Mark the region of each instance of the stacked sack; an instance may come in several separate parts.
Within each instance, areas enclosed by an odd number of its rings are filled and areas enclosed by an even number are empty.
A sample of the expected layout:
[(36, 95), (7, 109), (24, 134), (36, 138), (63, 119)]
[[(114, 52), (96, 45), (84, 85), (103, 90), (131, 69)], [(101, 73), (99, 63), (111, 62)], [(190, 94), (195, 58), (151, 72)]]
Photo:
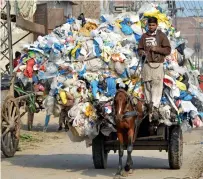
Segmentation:
[[(171, 55), (167, 56), (164, 63), (165, 73), (163, 95), (161, 102), (160, 113), (164, 123), (170, 125), (177, 121), (181, 122), (186, 121), (192, 127), (198, 127), (202, 125), (202, 112), (203, 94), (199, 91), (197, 81), (197, 74), (189, 60), (193, 53), (193, 50), (185, 47), (186, 42), (175, 29), (171, 24), (172, 19), (166, 15), (167, 9), (158, 5), (152, 4), (144, 4), (136, 15), (134, 12), (122, 13), (118, 15), (102, 15), (99, 20), (86, 19), (86, 23), (82, 28), (81, 21), (74, 18), (67, 19), (66, 23), (55, 29), (49, 34), (43, 37), (39, 36), (37, 40), (31, 45), (25, 45), (23, 48), (24, 54), (21, 59), (19, 65), (14, 69), (25, 86), (29, 81), (34, 83), (35, 90), (40, 91), (48, 91), (44, 104), (48, 114), (57, 116), (60, 112), (61, 108), (67, 107), (68, 113), (69, 124), (74, 135), (84, 138), (94, 138), (101, 130), (106, 135), (115, 130), (113, 126), (111, 103), (104, 107), (103, 116), (108, 119), (106, 123), (100, 121), (93, 102), (94, 100), (101, 101), (108, 101), (115, 96), (117, 83), (121, 85), (128, 84), (128, 92), (132, 92), (134, 96), (144, 99), (143, 85), (140, 79), (140, 75), (141, 66), (138, 66), (139, 59), (137, 53), (137, 47), (143, 33), (147, 31), (147, 18), (153, 16), (157, 17), (159, 24), (159, 28), (168, 36), (172, 49)], [(42, 81), (46, 81), (50, 84), (48, 88), (43, 87)]]

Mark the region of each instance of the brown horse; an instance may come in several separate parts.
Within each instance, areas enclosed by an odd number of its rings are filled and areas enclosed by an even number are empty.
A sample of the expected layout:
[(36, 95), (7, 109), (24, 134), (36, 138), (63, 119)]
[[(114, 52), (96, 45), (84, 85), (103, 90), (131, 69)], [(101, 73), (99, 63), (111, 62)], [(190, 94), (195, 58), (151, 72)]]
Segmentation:
[[(117, 135), (119, 142), (119, 161), (118, 170), (116, 174), (116, 176), (127, 176), (129, 172), (130, 174), (132, 171), (133, 161), (131, 155), (131, 154), (133, 150), (133, 145), (134, 141), (135, 141), (139, 126), (141, 122), (143, 111), (143, 105), (140, 101), (135, 105), (133, 101), (131, 96), (129, 96), (127, 92), (123, 89), (118, 89), (114, 99), (114, 109), (115, 119), (117, 131)], [(124, 145), (127, 145), (127, 159), (126, 164), (124, 168), (126, 170), (123, 170), (122, 159), (124, 151)]]

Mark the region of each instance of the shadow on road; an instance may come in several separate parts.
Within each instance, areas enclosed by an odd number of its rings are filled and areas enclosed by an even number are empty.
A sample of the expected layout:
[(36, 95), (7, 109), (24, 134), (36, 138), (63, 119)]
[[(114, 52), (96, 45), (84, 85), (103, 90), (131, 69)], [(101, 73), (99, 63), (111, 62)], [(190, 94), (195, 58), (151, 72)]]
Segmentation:
[[(58, 132), (58, 128), (59, 126), (55, 124), (49, 124), (49, 125), (46, 132), (48, 133), (53, 132)], [(34, 125), (32, 129), (33, 132), (42, 132), (44, 127), (42, 124), (36, 124), (38, 125)], [(28, 131), (28, 128), (26, 124), (22, 124), (21, 127), (22, 130)], [(64, 128), (61, 132), (65, 132)]]
[[(79, 172), (83, 175), (91, 177), (95, 177), (99, 175), (106, 176), (112, 176), (115, 174), (118, 162), (118, 158), (117, 154), (110, 154), (108, 158), (108, 164), (107, 169), (102, 170), (100, 169), (94, 169), (93, 163), (92, 160), (92, 156), (87, 154), (64, 154), (42, 155), (20, 155), (20, 152), (18, 156), (17, 154), (14, 158), (2, 158), (2, 162), (5, 161), (9, 162), (13, 165), (19, 166), (27, 168), (27, 167), (38, 168), (43, 168), (61, 170), (69, 172)], [(134, 156), (133, 159), (134, 165), (133, 169), (148, 169), (146, 170), (155, 169), (162, 169), (169, 170), (168, 161), (167, 159), (154, 158), (144, 157), (138, 157)], [(124, 158), (124, 163), (126, 160), (126, 155)]]

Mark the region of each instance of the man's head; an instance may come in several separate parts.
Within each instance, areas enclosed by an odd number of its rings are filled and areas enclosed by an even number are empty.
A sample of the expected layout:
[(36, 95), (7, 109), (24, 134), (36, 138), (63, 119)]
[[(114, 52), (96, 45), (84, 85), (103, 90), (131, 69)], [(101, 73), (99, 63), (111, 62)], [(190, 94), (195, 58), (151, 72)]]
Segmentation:
[(158, 25), (158, 21), (156, 17), (150, 17), (148, 20), (148, 24), (149, 32), (152, 33), (155, 31), (156, 31)]
[(16, 51), (15, 54), (15, 58), (20, 58), (21, 57), (21, 53), (18, 51)]

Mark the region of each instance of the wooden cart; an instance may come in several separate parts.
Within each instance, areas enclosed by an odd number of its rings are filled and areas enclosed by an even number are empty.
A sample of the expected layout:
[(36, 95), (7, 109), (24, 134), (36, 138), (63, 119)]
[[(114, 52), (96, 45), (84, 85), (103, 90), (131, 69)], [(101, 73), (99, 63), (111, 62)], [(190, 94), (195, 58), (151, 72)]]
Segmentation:
[[(32, 91), (27, 92), (27, 94), (22, 94), (21, 92), (17, 92), (15, 89), (16, 80), (15, 75), (13, 76), (8, 78), (1, 81), (1, 134), (1, 150), (5, 156), (6, 157), (13, 157), (17, 149), (19, 141), (21, 124), (21, 117), (25, 115), (27, 113), (28, 116), (27, 121), (28, 126), (28, 130), (32, 129), (33, 120), (34, 116), (34, 112), (31, 111), (28, 106), (28, 99), (31, 97), (37, 101), (37, 97), (43, 95), (43, 93), (35, 93)], [(20, 108), (20, 107), (24, 106), (25, 111), (21, 113)]]
[[(164, 150), (168, 153), (168, 157), (169, 165), (171, 169), (180, 169), (182, 165), (183, 159), (183, 137), (181, 127), (181, 125), (174, 121), (171, 126), (167, 126), (163, 124), (161, 124), (154, 128), (149, 122), (148, 118), (146, 117), (142, 122), (139, 128), (136, 141), (134, 142), (133, 149), (136, 150), (158, 150), (160, 151)], [(117, 139), (117, 134), (113, 132), (107, 137), (105, 136), (101, 133), (93, 139), (92, 144), (92, 152), (94, 167), (97, 169), (105, 169), (107, 166), (107, 160), (109, 151), (112, 150), (115, 152), (119, 150), (119, 143)], [(149, 127), (153, 127), (154, 131), (153, 134), (149, 132)], [(124, 150), (128, 149), (127, 148), (127, 144), (125, 147), (124, 145)]]

